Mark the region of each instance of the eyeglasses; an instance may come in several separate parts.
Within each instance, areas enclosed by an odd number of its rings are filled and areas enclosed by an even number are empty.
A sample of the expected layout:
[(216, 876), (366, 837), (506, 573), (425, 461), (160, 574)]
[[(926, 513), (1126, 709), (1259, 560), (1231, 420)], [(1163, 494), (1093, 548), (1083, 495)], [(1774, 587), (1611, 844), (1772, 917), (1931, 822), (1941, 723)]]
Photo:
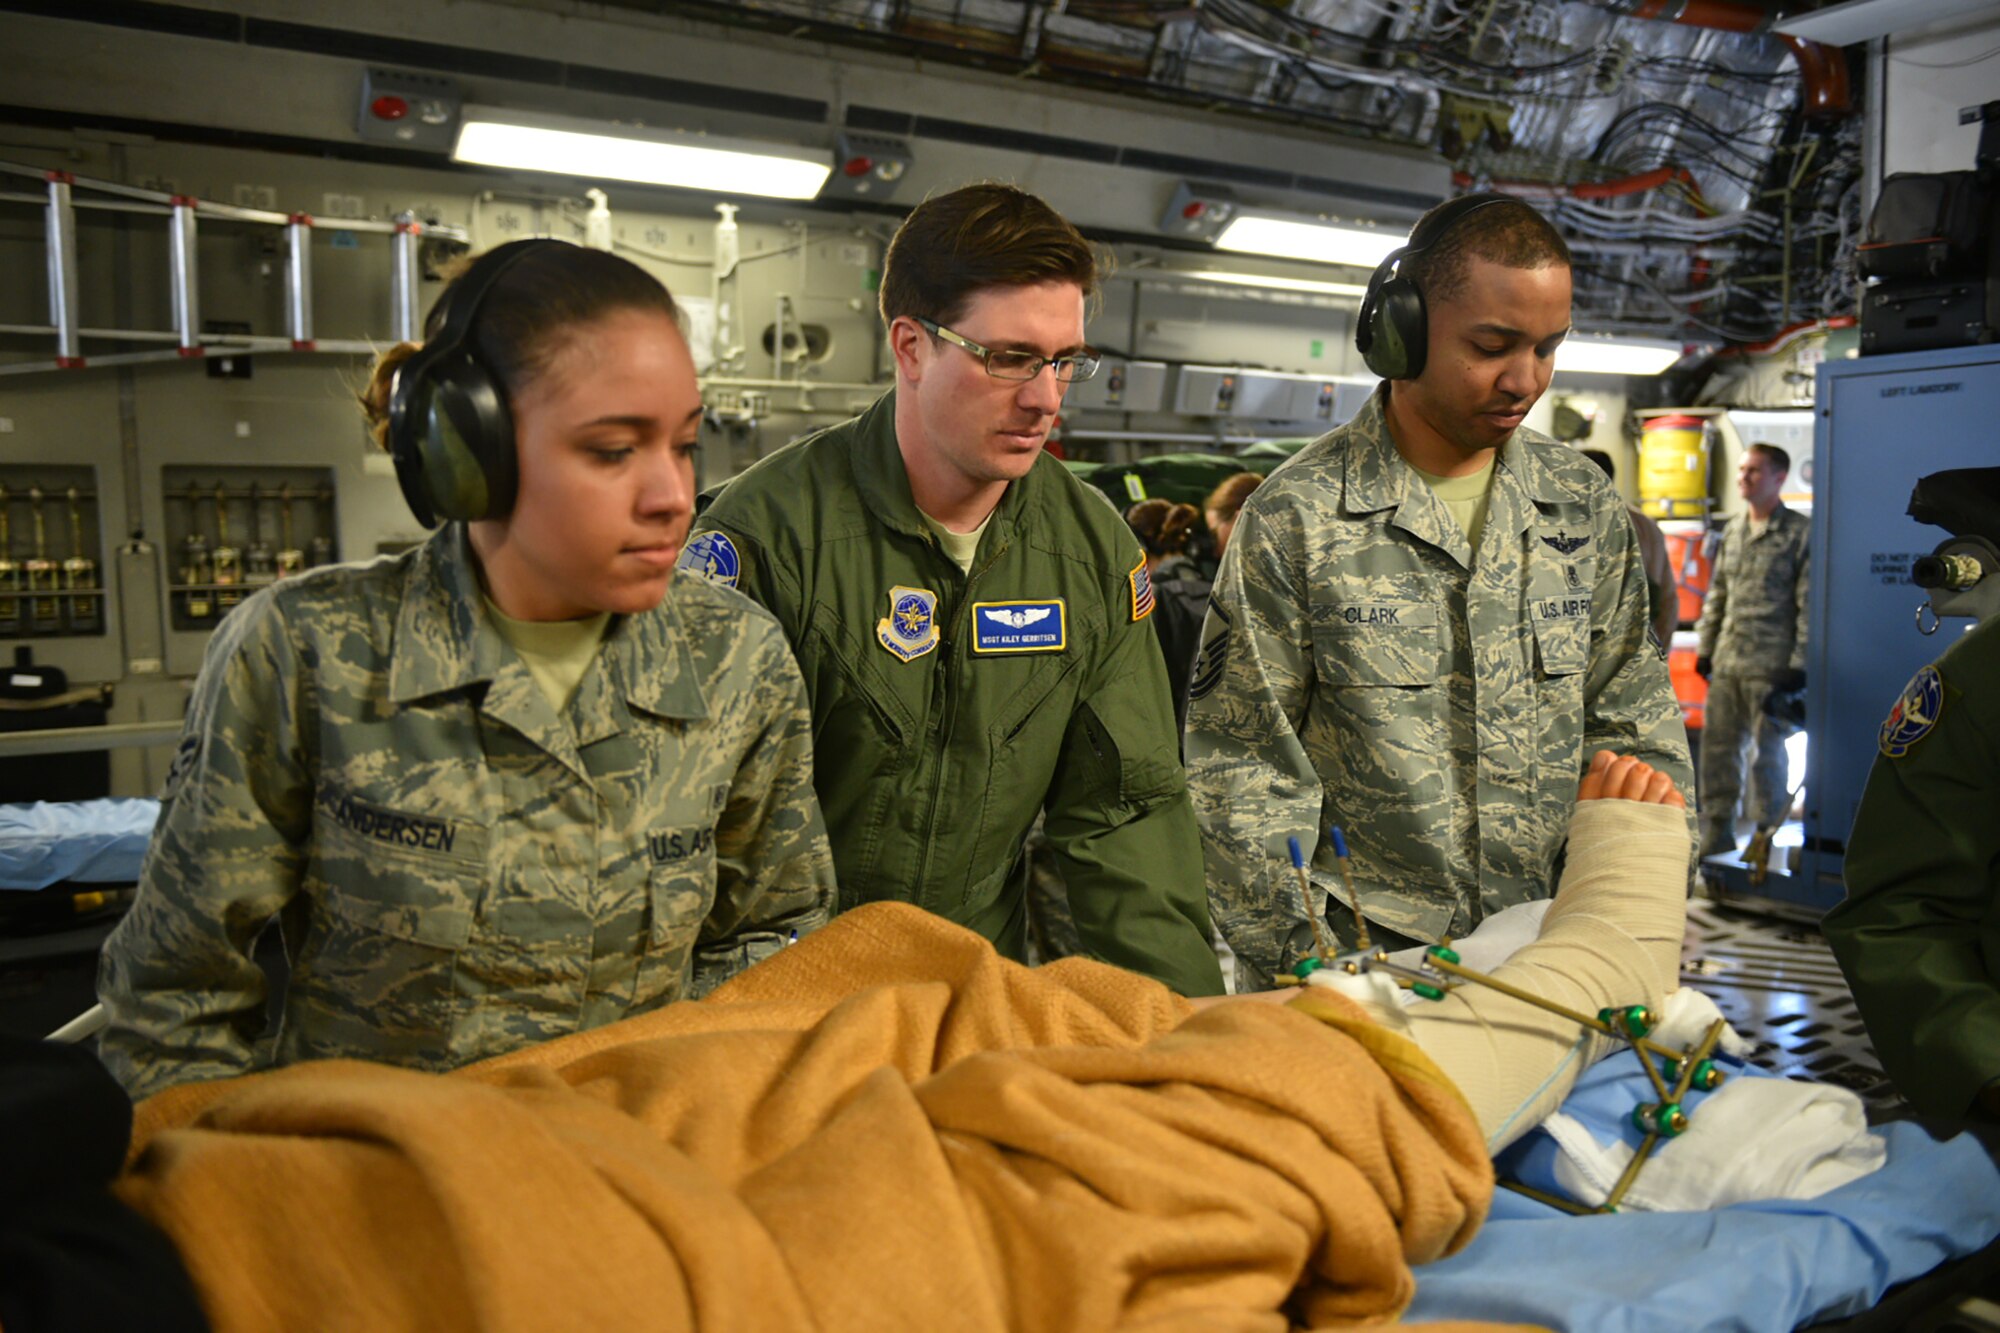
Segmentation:
[(1030, 381), (1038, 377), (1044, 367), (1052, 367), (1057, 382), (1066, 384), (1090, 379), (1097, 371), (1101, 360), (1094, 352), (1086, 351), (1050, 358), (1026, 351), (989, 349), (927, 318), (914, 317), (917, 323), (935, 336), (962, 348), (982, 361), (987, 373), (994, 378), (1011, 381)]

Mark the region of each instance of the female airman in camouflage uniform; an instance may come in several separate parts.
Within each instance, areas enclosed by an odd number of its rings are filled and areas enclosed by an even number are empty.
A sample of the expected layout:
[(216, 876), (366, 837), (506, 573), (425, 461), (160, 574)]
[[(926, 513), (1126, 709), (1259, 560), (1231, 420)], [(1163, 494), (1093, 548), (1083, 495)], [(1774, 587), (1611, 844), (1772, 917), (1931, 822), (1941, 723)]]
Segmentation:
[[(824, 921), (834, 900), (831, 859), (812, 787), (809, 714), (800, 672), (772, 616), (729, 589), (671, 575), (690, 523), (700, 392), (670, 296), (624, 259), (555, 242), (534, 242), (465, 295), (464, 276), (433, 310), (427, 334), (435, 347), (456, 289), (467, 353), (496, 382), (518, 482), (494, 474), (489, 516), (451, 523), (404, 555), (291, 577), (249, 598), (219, 626), (197, 683), (134, 908), (105, 946), (98, 987), (110, 1019), (101, 1054), (134, 1095), (275, 1063), (341, 1055), (441, 1070), (693, 995)], [(264, 1039), (267, 982), (251, 948), (275, 917), (291, 964), (276, 1038)], [(381, 440), (395, 377), (418, 349), (405, 344), (385, 355), (363, 400)]]

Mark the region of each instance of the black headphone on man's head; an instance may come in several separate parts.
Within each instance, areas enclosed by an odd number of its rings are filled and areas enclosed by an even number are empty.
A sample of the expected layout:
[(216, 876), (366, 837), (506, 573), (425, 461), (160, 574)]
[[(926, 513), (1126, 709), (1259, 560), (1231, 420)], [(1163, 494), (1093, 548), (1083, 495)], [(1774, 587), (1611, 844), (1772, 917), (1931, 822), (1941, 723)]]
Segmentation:
[(1385, 379), (1413, 379), (1421, 374), (1427, 359), (1428, 323), (1424, 295), (1413, 280), (1401, 272), (1404, 259), (1437, 245), (1451, 229), (1473, 212), (1494, 204), (1514, 202), (1512, 195), (1480, 193), (1459, 197), (1442, 206), (1418, 225), (1407, 242), (1384, 259), (1371, 276), (1355, 325), (1355, 343), (1370, 371)]
[(425, 525), (501, 517), (512, 511), (518, 480), (515, 431), (504, 384), (479, 358), (472, 338), (473, 322), (486, 295), (516, 262), (543, 247), (569, 244), (550, 238), (506, 243), (483, 254), (448, 288), (431, 316), (438, 328), (394, 373), (389, 408), (389, 445), (401, 490), (417, 519)]

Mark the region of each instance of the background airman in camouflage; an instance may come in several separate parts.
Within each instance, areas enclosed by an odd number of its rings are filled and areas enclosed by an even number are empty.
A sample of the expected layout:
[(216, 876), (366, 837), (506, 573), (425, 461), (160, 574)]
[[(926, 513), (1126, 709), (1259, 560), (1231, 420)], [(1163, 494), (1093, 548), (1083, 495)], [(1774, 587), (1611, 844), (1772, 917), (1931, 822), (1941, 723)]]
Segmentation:
[[(1518, 426), (1547, 383), (1553, 349), (1568, 329), (1568, 265), (1559, 237), (1523, 205), (1478, 212), (1450, 229), (1463, 272), (1430, 292), (1428, 364), (1381, 387), (1357, 416), (1283, 464), (1244, 506), (1215, 584), (1193, 681), (1187, 751), (1216, 925), (1238, 958), (1236, 989), (1259, 989), (1314, 947), (1287, 845), (1290, 836), (1312, 851), (1313, 904), (1337, 939), (1353, 940), (1352, 917), (1334, 865), (1328, 826), (1343, 825), (1370, 933), (1391, 946), (1464, 934), (1495, 910), (1548, 894), (1579, 779), (1595, 750), (1627, 752), (1670, 774), (1685, 796), (1693, 786), (1686, 742), (1661, 651), (1649, 642), (1647, 585), (1624, 507), (1600, 472), (1575, 452)], [(1408, 432), (1430, 431), (1456, 450), (1418, 451), (1432, 472), (1491, 470), (1482, 510), (1468, 525), (1413, 465), (1390, 396), (1427, 415)]]
[(1784, 505), (1780, 496), (1790, 457), (1776, 445), (1756, 444), (1747, 448), (1739, 465), (1738, 489), (1749, 509), (1726, 527), (1697, 625), (1698, 647), (1697, 671), (1708, 680), (1701, 759), (1701, 854), (1721, 854), (1736, 849), (1735, 821), (1741, 804), (1746, 748), (1755, 745), (1748, 813), (1761, 824), (1781, 823), (1788, 794), (1785, 731), (1762, 708), (1772, 691), (1794, 691), (1804, 687), (1808, 621), (1809, 519)]

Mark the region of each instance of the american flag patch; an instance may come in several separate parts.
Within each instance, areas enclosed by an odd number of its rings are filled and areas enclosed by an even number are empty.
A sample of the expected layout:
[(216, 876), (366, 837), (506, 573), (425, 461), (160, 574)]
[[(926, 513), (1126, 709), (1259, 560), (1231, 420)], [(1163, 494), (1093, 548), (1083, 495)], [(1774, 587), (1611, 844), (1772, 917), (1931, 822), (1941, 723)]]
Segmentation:
[(1131, 619), (1135, 623), (1143, 619), (1154, 610), (1154, 596), (1146, 561), (1142, 553), (1138, 563), (1128, 576), (1132, 604)]

